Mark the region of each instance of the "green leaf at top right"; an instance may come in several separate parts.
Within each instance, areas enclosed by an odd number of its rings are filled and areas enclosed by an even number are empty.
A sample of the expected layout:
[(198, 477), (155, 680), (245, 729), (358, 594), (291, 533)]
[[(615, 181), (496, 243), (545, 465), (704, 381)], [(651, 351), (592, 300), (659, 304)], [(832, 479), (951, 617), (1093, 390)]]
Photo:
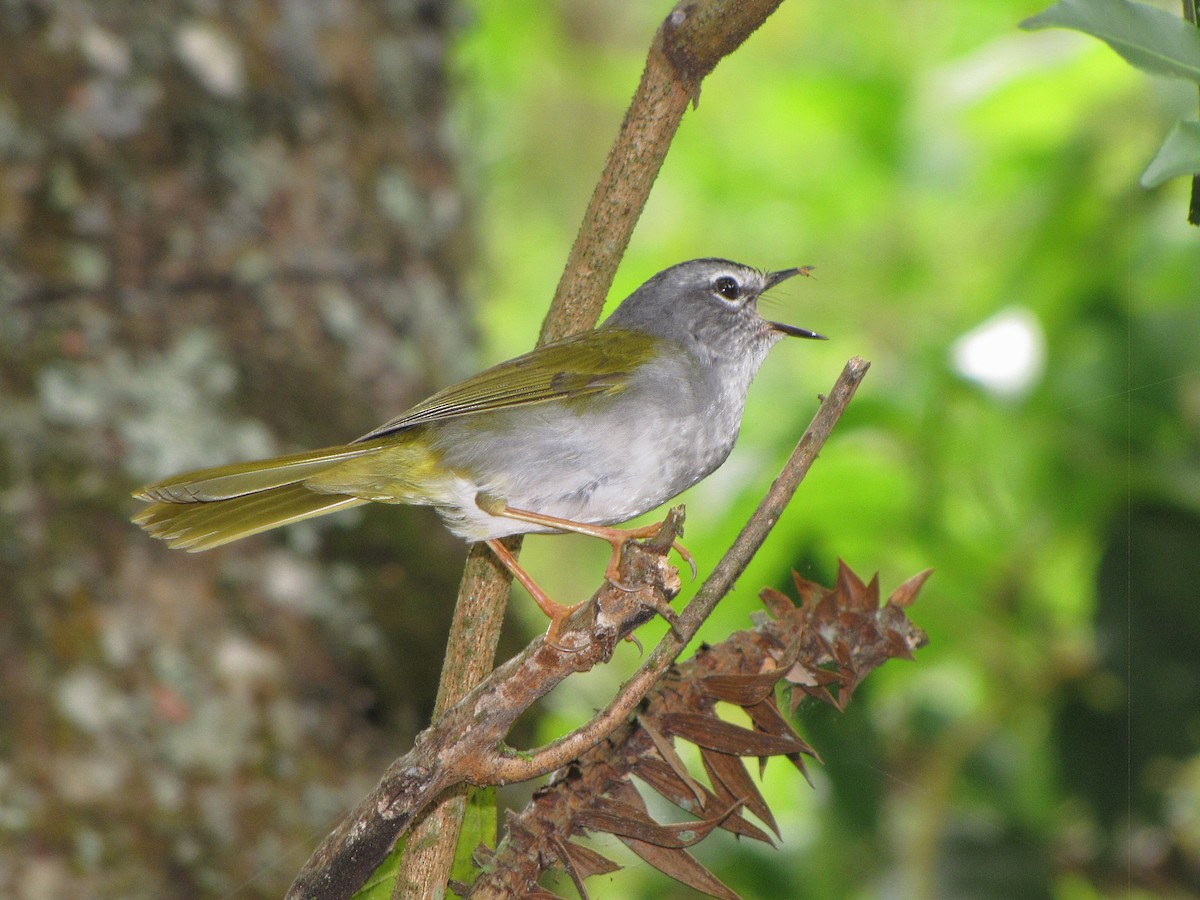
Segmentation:
[(1157, 153), (1140, 178), (1141, 185), (1146, 188), (1152, 188), (1176, 176), (1200, 173), (1200, 121), (1184, 121), (1176, 124)]
[(1200, 83), (1200, 29), (1163, 10), (1127, 0), (1060, 0), (1054, 6), (1022, 22), (1020, 27), (1030, 30), (1054, 27), (1075, 29), (1103, 40), (1132, 65), (1154, 74), (1185, 78)]

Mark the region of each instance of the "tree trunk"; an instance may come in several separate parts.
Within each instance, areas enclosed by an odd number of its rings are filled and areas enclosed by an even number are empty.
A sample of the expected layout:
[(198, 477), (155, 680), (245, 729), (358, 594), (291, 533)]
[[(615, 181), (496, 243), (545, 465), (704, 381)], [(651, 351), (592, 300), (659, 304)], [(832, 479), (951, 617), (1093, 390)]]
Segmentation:
[(299, 526), (198, 556), (167, 550), (130, 524), (132, 488), (175, 471), (349, 440), (438, 386), (469, 373), (472, 332), (460, 282), (471, 250), (447, 117), (446, 50), (459, 11), (454, 4), (246, 0), (208, 3), (79, 0), (71, 3), (10, 2), (0, 14), (0, 493), (0, 810), (0, 895), (18, 897), (122, 897), (279, 896), (316, 839), (427, 720), (464, 548), (421, 510), (379, 508)]

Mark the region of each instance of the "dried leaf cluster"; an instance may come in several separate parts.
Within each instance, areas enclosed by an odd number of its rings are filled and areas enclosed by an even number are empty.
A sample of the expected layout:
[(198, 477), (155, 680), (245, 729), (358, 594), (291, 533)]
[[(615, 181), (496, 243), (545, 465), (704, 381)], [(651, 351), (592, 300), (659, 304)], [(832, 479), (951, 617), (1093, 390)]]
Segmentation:
[[(638, 712), (601, 743), (555, 774), (524, 811), (509, 818), (504, 839), (493, 854), (481, 847), (477, 855), (483, 871), (470, 888), (459, 886), (460, 893), (475, 898), (555, 896), (536, 884), (546, 870), (561, 867), (586, 899), (585, 879), (620, 868), (600, 853), (569, 838), (589, 833), (613, 834), (640, 858), (679, 882), (716, 898), (737, 897), (687, 851), (718, 827), (740, 836), (771, 843), (771, 835), (742, 815), (747, 810), (779, 837), (774, 816), (747, 770), (743, 757), (758, 757), (760, 774), (770, 756), (784, 756), (807, 777), (803, 756), (818, 756), (794, 730), (778, 704), (783, 699), (790, 714), (808, 696), (843, 709), (864, 676), (890, 658), (909, 658), (927, 639), (904, 615), (930, 572), (919, 573), (896, 589), (881, 608), (877, 578), (866, 584), (842, 563), (835, 587), (830, 590), (793, 574), (801, 603), (797, 606), (782, 593), (767, 588), (760, 594), (769, 615), (760, 614), (753, 629), (741, 631), (672, 668), (646, 697)], [(634, 776), (696, 819), (665, 826), (653, 820), (632, 780)], [(677, 738), (697, 746), (708, 787), (688, 769), (675, 748)], [(751, 722), (748, 728), (718, 716), (719, 702), (739, 706)]]

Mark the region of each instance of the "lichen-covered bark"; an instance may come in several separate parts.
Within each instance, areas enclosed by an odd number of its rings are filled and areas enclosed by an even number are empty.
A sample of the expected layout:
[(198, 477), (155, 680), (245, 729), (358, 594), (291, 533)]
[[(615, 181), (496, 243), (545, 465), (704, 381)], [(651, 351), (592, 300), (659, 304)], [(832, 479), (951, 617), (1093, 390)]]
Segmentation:
[(64, 3), (14, 2), (0, 8), (0, 594), (0, 896), (278, 896), (331, 819), (360, 795), (427, 717), (463, 549), (419, 510), (370, 510), (194, 557), (166, 550), (128, 523), (131, 488), (179, 469), (347, 440), (394, 414), (431, 387), (469, 373), (471, 330), (459, 280), (470, 248), (446, 110), (445, 54), (458, 15), (455, 4), (247, 0), (207, 3), (76, 0)]

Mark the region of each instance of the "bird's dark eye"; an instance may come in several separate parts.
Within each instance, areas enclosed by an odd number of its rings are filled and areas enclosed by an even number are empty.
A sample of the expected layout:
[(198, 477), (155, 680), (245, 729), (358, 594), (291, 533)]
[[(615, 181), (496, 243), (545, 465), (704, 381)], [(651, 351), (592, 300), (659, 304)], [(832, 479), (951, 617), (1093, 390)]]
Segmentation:
[(741, 293), (741, 287), (737, 280), (729, 276), (721, 276), (713, 282), (712, 288), (715, 293), (730, 301), (738, 299)]

